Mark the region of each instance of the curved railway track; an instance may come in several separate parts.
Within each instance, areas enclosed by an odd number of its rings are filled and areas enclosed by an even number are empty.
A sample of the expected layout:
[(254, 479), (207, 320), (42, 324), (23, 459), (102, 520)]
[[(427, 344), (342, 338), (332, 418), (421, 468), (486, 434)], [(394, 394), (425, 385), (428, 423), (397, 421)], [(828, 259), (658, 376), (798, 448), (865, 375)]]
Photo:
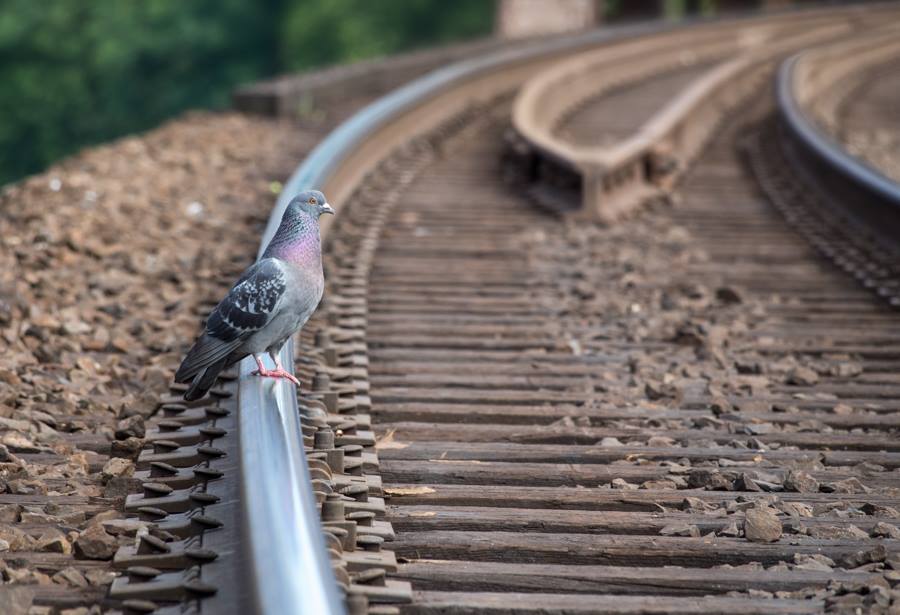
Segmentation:
[[(895, 505), (898, 484), (890, 460), (896, 453), (897, 368), (889, 348), (872, 347), (891, 337), (897, 316), (814, 256), (763, 199), (734, 154), (734, 135), (721, 134), (698, 162), (681, 189), (679, 204), (646, 230), (639, 225), (584, 236), (529, 208), (495, 182), (498, 134), (482, 128), (457, 150), (425, 172), (398, 207), (416, 214), (383, 235), (371, 280), (369, 337), (374, 417), (388, 443), (380, 452), (382, 474), (397, 538), (391, 547), (406, 560), (399, 573), (416, 587), (413, 612), (759, 612), (818, 612), (835, 599), (826, 587), (881, 584), (880, 573), (858, 553), (899, 546), (896, 541), (869, 538), (884, 517), (859, 513)], [(629, 274), (646, 287), (669, 290), (671, 303), (714, 300), (663, 335), (619, 332), (624, 320), (650, 327), (668, 311), (652, 293), (627, 290)], [(749, 542), (742, 533), (746, 509), (773, 510), (785, 533), (774, 543)], [(683, 228), (706, 256), (669, 244), (666, 231)], [(632, 295), (637, 318), (602, 300), (591, 306), (595, 296)], [(605, 109), (599, 102), (583, 111), (607, 117), (630, 105), (616, 96)], [(754, 316), (738, 317), (728, 305), (735, 288)], [(645, 261), (669, 256), (678, 266), (649, 272)], [(725, 326), (730, 348), (716, 348), (713, 330)], [(644, 252), (627, 260), (619, 233)], [(815, 494), (795, 479), (812, 478)], [(522, 259), (533, 234), (542, 237)], [(464, 177), (466, 202), (457, 201)], [(849, 573), (859, 563), (870, 570)]]
[[(896, 143), (897, 123), (900, 112), (896, 98), (893, 94), (900, 86), (900, 70), (895, 59), (892, 65), (870, 73), (863, 83), (845, 103), (839, 111), (841, 131), (839, 137), (853, 153), (868, 161), (872, 166), (883, 170), (886, 175), (895, 179), (900, 179), (900, 172), (895, 153), (898, 149)], [(873, 125), (879, 128), (873, 129)]]
[[(326, 298), (319, 312), (283, 355), (304, 384), (299, 391), (249, 377), (250, 365), (234, 371), (202, 403), (182, 404), (177, 386), (161, 404), (136, 463), (142, 492), (127, 497), (134, 541), (119, 548), (112, 565), (120, 572), (103, 606), (126, 612), (577, 613), (808, 613), (889, 607), (900, 575), (900, 444), (900, 350), (896, 312), (816, 253), (845, 254), (833, 220), (816, 225), (801, 218), (817, 203), (793, 170), (804, 145), (771, 120), (773, 69), (792, 47), (752, 60), (735, 32), (815, 43), (858, 34), (893, 12), (838, 10), (692, 26), (642, 26), (517, 47), (452, 65), (390, 93), (340, 126), (314, 150), (289, 181), (269, 221), (269, 234), (288, 197), (303, 187), (320, 186), (341, 210), (326, 232)], [(579, 85), (540, 129), (554, 144), (507, 139), (517, 89), (579, 56), (589, 59), (597, 91)], [(611, 227), (554, 214), (534, 205), (548, 200), (521, 178), (556, 181), (562, 167), (564, 188), (549, 200), (555, 210), (579, 210), (585, 176), (624, 203)], [(45, 603), (56, 607), (97, 602), (95, 594), (49, 594)], [(567, 156), (572, 151), (621, 165), (590, 169)], [(693, 55), (647, 69), (693, 39)], [(604, 81), (603, 49), (616, 57), (614, 78)], [(631, 57), (634, 36), (656, 51)], [(743, 80), (719, 106), (726, 79)], [(636, 216), (638, 200), (649, 196), (655, 207)], [(644, 142), (615, 149), (639, 132)], [(874, 261), (856, 258), (852, 272)]]
[[(482, 117), (415, 180), (396, 206), (406, 214), (381, 237), (370, 279), (368, 340), (373, 414), (383, 439), (378, 454), (396, 538), (392, 547), (404, 561), (399, 572), (418, 589), (409, 612), (632, 612), (813, 612), (875, 605), (892, 575), (881, 556), (897, 549), (895, 508), (898, 484), (890, 460), (896, 452), (896, 367), (890, 346), (896, 315), (824, 262), (785, 226), (737, 157), (735, 129), (721, 132), (698, 161), (679, 191), (679, 207), (657, 214), (655, 235), (638, 228), (584, 236), (525, 206), (517, 193), (497, 184), (500, 131)], [(620, 231), (651, 257), (655, 241), (670, 249), (679, 269), (657, 271), (642, 283), (658, 290), (682, 289), (703, 307), (654, 335), (641, 332), (623, 342), (610, 333), (629, 319), (605, 302), (590, 306), (594, 296), (628, 292), (614, 275)], [(617, 137), (607, 118), (642, 121), (642, 106), (671, 96), (678, 75), (631, 86), (584, 104), (559, 130), (594, 143)], [(648, 328), (679, 304), (679, 298), (637, 294), (628, 306)], [(685, 231), (698, 253), (667, 244), (664, 229)], [(777, 541), (756, 536), (764, 517), (777, 525)], [(626, 260), (625, 277), (649, 265)], [(724, 334), (730, 340), (720, 348), (714, 338)]]

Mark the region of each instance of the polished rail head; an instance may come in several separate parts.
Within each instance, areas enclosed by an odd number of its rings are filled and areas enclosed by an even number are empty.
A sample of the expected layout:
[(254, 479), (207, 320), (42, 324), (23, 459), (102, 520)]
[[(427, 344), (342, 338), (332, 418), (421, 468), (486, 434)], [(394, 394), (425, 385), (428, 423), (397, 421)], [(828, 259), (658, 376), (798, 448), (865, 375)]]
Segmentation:
[[(255, 612), (266, 614), (328, 615), (343, 613), (344, 608), (327, 553), (303, 447), (296, 389), (278, 380), (251, 377), (256, 367), (254, 361), (248, 358), (241, 363), (241, 378), (239, 391), (241, 476), (246, 556), (251, 563), (250, 570)], [(280, 351), (284, 366), (292, 366), (294, 345), (290, 339)]]
[(900, 212), (900, 186), (880, 172), (849, 153), (844, 146), (820, 129), (802, 109), (797, 97), (795, 77), (797, 66), (805, 54), (801, 53), (793, 56), (782, 63), (777, 74), (776, 91), (778, 113), (783, 125), (797, 144), (804, 148), (807, 154), (815, 158), (849, 183), (854, 184), (860, 189), (883, 201), (884, 206), (896, 208)]

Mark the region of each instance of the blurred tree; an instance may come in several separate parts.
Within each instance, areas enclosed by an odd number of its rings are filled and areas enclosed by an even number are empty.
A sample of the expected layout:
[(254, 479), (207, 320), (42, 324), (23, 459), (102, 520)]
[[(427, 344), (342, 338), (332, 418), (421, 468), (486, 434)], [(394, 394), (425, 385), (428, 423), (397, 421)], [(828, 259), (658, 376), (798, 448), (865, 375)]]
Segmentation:
[(279, 3), (271, 1), (250, 3), (239, 0), (195, 0), (188, 2), (161, 0), (122, 2), (118, 0), (66, 1), (5, 0), (0, 15), (0, 130), (0, 183), (36, 170), (78, 147), (149, 127), (186, 108), (225, 105), (231, 85), (273, 72), (277, 67), (277, 44), (270, 32)]
[(1, 0), (0, 13), (0, 184), (33, 172), (83, 146), (152, 127), (164, 119), (189, 108), (223, 108), (234, 85), (288, 70), (352, 60), (491, 32), (493, 3), (488, 0), (387, 0), (376, 2), (360, 0), (145, 0), (135, 2), (115, 0)]
[(494, 3), (486, 0), (394, 0), (375, 2), (368, 0), (294, 0), (287, 3), (281, 30), (280, 45), (282, 65), (291, 70), (388, 54), (410, 49), (466, 38), (489, 35), (493, 29)]

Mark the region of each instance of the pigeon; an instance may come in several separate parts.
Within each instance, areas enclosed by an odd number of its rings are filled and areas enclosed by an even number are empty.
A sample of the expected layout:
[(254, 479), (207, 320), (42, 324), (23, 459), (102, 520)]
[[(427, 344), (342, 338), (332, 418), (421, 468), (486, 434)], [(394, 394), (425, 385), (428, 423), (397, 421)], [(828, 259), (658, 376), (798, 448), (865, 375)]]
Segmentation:
[[(299, 381), (281, 365), (278, 354), (284, 343), (305, 324), (320, 302), (324, 288), (319, 221), (321, 214), (335, 214), (322, 192), (312, 190), (300, 193), (289, 202), (276, 232), (259, 260), (247, 269), (207, 318), (205, 329), (189, 351), (175, 375), (175, 382), (191, 384), (183, 396), (186, 401), (201, 399), (212, 386), (221, 371), (250, 355), (254, 357), (258, 367), (253, 373), (262, 377), (285, 378), (299, 386)], [(275, 370), (266, 369), (261, 356), (266, 351), (275, 363)]]

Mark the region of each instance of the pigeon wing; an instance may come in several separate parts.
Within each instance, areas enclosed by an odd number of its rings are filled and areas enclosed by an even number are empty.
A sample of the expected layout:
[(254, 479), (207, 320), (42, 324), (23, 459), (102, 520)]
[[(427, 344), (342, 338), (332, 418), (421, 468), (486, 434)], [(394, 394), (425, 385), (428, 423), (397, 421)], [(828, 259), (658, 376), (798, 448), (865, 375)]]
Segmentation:
[(190, 350), (174, 378), (179, 382), (187, 381), (206, 367), (221, 360), (239, 347), (246, 339), (266, 326), (277, 313), (283, 301), (287, 287), (286, 275), (282, 266), (276, 259), (268, 258), (260, 261), (249, 268), (212, 312), (207, 320), (205, 332)]
[(206, 333), (227, 343), (238, 338), (243, 339), (265, 327), (278, 311), (284, 297), (287, 286), (285, 272), (282, 266), (276, 259), (268, 258), (260, 261), (248, 269), (242, 277), (232, 288), (228, 295), (220, 302), (207, 321)]

